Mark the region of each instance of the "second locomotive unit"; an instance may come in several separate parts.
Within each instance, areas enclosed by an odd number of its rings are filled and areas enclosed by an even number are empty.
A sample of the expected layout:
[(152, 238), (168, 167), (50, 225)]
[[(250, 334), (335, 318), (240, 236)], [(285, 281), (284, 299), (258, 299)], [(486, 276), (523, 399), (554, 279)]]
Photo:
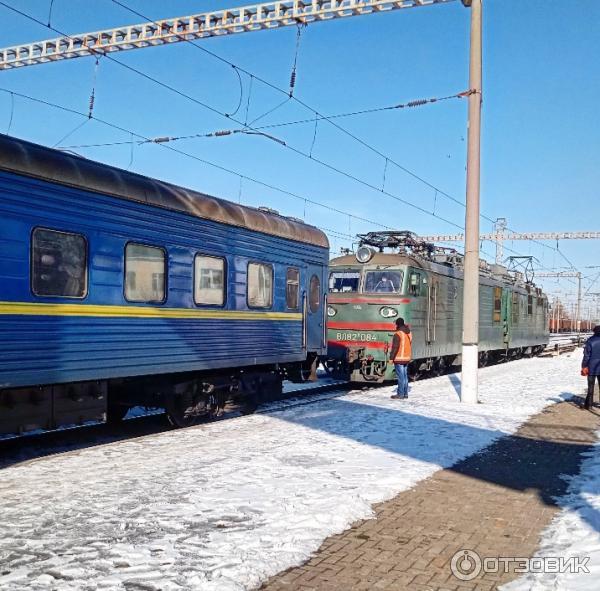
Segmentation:
[[(403, 317), (413, 333), (413, 361), (409, 366), (409, 374), (414, 380), (425, 371), (439, 376), (448, 369), (461, 363), (463, 279), (463, 257), (453, 249), (442, 248), (420, 240), (415, 234), (405, 231), (371, 232), (359, 236), (360, 242), (356, 255), (349, 254), (330, 260), (328, 307), (328, 354), (325, 362), (327, 369), (338, 377), (357, 382), (379, 383), (394, 379), (394, 366), (386, 361), (396, 318)], [(485, 366), (488, 362), (538, 354), (548, 344), (548, 300), (540, 289), (525, 280), (521, 273), (509, 273), (505, 267), (480, 261), (479, 364)]]

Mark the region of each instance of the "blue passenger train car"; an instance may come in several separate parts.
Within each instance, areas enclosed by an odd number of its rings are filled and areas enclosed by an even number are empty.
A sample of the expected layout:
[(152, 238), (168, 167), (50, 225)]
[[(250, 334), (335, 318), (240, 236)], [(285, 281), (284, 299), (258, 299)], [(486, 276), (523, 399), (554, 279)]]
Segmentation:
[(229, 398), (242, 398), (250, 405), (280, 392), (283, 378), (300, 381), (313, 377), (319, 355), (325, 354), (325, 290), (329, 248), (326, 236), (316, 228), (274, 212), (247, 207), (0, 134), (0, 433), (45, 429), (106, 416), (117, 419), (135, 404), (164, 407), (176, 426), (192, 425), (201, 417), (219, 412)]

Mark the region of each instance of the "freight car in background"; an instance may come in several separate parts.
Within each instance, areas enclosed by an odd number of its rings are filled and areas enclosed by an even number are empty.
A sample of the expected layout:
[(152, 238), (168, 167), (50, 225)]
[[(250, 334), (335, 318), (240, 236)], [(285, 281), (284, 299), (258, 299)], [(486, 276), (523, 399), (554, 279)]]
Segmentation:
[(0, 134), (0, 433), (22, 432), (105, 418), (119, 419), (134, 404), (165, 408), (173, 424), (184, 427), (220, 412), (226, 400), (237, 397), (252, 405), (281, 392), (282, 380), (302, 381), (315, 376), (318, 357), (325, 354), (325, 292), (329, 247), (326, 236), (316, 228), (269, 211), (246, 207)]
[[(448, 369), (461, 363), (462, 335), (463, 257), (456, 251), (421, 241), (415, 234), (405, 231), (371, 232), (359, 236), (360, 242), (356, 255), (350, 254), (333, 259), (330, 263), (328, 307), (328, 352), (325, 364), (329, 371), (342, 378), (357, 382), (377, 383), (394, 378), (393, 367), (386, 360), (396, 317), (403, 317), (413, 332), (413, 361), (408, 368), (413, 379), (426, 371), (438, 376)], [(548, 342), (548, 298), (535, 285), (525, 282), (521, 274), (508, 272), (504, 266), (486, 264), (483, 260), (480, 266), (479, 362), (483, 366), (489, 362), (539, 354)]]

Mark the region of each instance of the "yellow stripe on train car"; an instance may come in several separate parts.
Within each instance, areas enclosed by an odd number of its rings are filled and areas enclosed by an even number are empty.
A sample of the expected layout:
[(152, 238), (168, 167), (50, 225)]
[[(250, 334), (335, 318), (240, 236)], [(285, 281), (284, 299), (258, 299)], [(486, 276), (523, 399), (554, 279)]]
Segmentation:
[(293, 312), (243, 311), (215, 309), (191, 309), (130, 306), (72, 304), (13, 302), (0, 302), (0, 315), (35, 316), (63, 316), (86, 317), (121, 318), (203, 319), (228, 320), (274, 320), (297, 321), (302, 320), (302, 314)]

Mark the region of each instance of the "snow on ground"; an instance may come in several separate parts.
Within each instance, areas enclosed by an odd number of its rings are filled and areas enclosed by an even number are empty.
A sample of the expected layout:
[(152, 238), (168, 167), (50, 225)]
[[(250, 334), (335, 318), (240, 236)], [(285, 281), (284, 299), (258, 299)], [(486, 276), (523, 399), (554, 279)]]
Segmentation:
[[(502, 587), (502, 591), (547, 591), (551, 590), (572, 591), (597, 591), (600, 586), (600, 443), (597, 443), (582, 464), (580, 474), (571, 479), (568, 494), (557, 500), (563, 509), (553, 521), (543, 534), (541, 543), (536, 558), (561, 558), (565, 560), (589, 557), (586, 567), (590, 573), (584, 571), (559, 573), (530, 573)], [(597, 435), (600, 439), (600, 430)]]
[(413, 384), (408, 402), (389, 399), (394, 387), (358, 391), (293, 408), (274, 405), (270, 412), (48, 456), (0, 470), (0, 589), (54, 589), (58, 591), (112, 589), (233, 591), (254, 588), (269, 576), (306, 560), (328, 535), (343, 531), (355, 520), (373, 516), (372, 504), (392, 497), (440, 469), (480, 450), (502, 435), (514, 432), (521, 423), (547, 405), (581, 393), (584, 384), (579, 376), (580, 351), (566, 357), (524, 360), (481, 370), (481, 404), (470, 406), (458, 403), (459, 375), (450, 375)]

